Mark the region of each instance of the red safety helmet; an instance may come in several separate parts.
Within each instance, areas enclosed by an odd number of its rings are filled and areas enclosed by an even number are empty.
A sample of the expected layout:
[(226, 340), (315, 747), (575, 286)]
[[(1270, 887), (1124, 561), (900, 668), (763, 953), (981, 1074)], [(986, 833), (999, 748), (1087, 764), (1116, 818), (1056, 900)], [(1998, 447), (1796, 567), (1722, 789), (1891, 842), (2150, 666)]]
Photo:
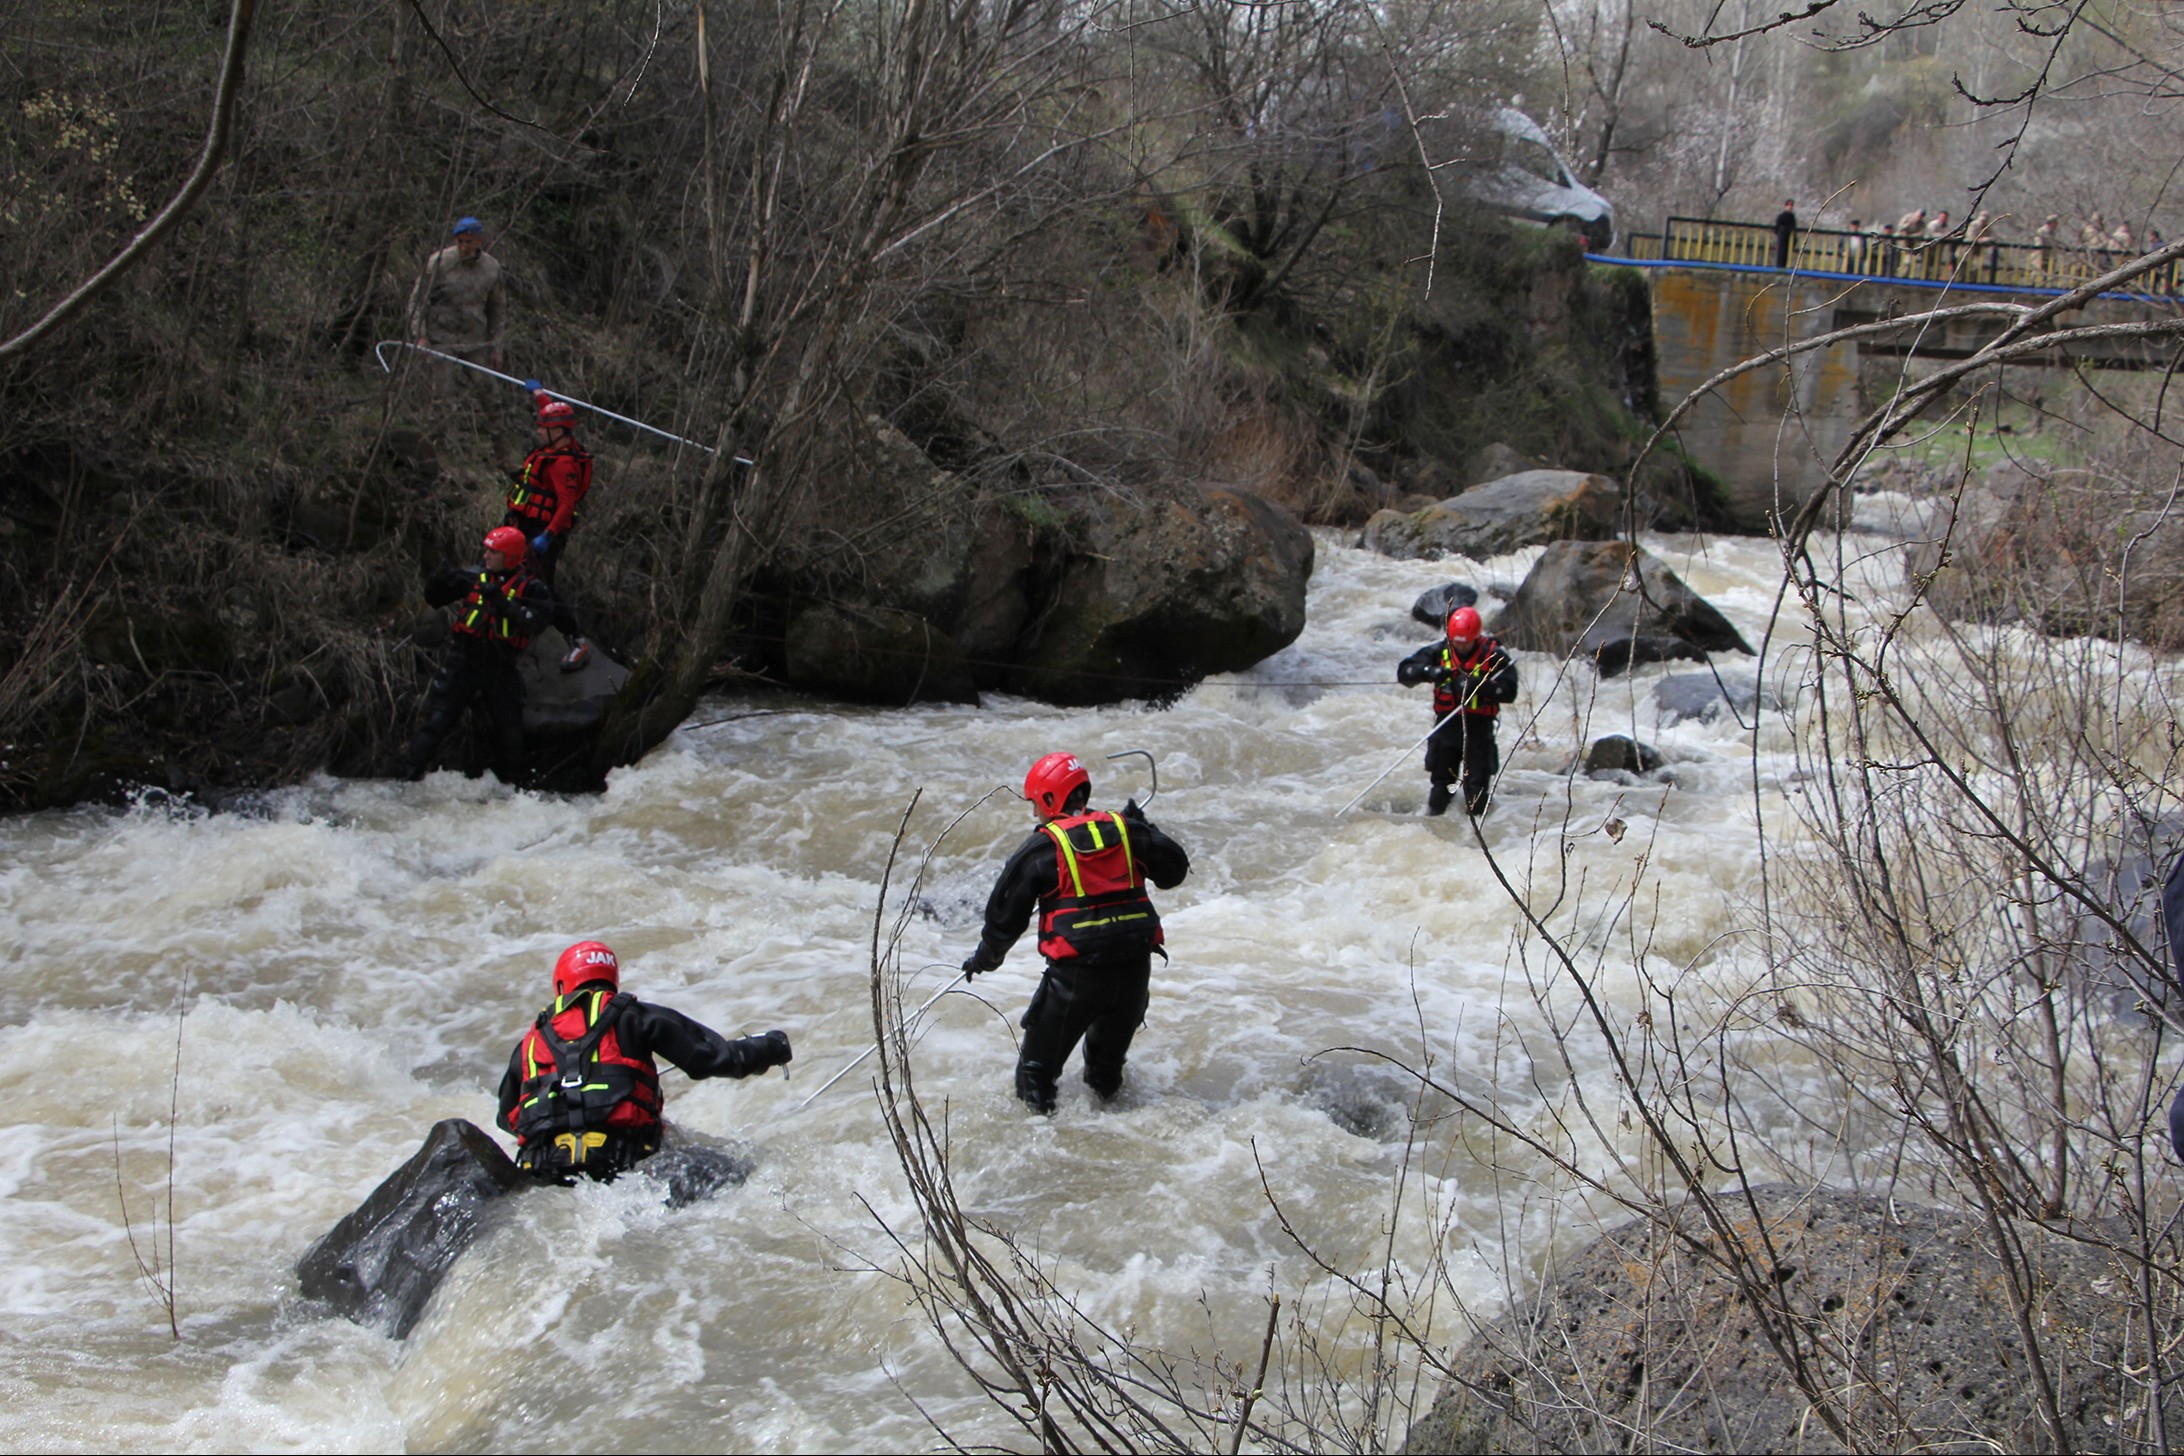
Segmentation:
[(1478, 612), (1472, 607), (1465, 606), (1454, 609), (1447, 617), (1446, 634), (1449, 641), (1461, 647), (1468, 648), (1476, 643), (1482, 635), (1482, 621)]
[(524, 559), (529, 547), (522, 531), (514, 527), (504, 525), (488, 531), (483, 539), (483, 550), (489, 552), (497, 551), (502, 553), (506, 569), (514, 570)]
[(574, 406), (563, 400), (541, 397), (538, 405), (536, 418), (539, 425), (549, 427), (572, 428), (576, 420), (576, 411)]
[(619, 967), (615, 952), (605, 944), (595, 941), (585, 941), (571, 945), (561, 953), (554, 966), (553, 979), (556, 995), (565, 997), (586, 984), (604, 982), (615, 989), (619, 989)]
[(1089, 774), (1074, 755), (1064, 752), (1045, 755), (1030, 767), (1024, 785), (1024, 796), (1031, 801), (1041, 820), (1060, 816), (1075, 790), (1090, 783)]

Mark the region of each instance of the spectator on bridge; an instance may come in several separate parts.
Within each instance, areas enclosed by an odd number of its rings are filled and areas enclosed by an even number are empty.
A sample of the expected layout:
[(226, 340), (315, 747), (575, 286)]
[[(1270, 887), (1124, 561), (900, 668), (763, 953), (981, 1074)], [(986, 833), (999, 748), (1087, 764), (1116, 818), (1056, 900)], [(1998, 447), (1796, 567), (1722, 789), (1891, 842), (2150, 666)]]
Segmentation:
[(2080, 228), (2080, 245), (2089, 252), (2098, 252), (2105, 248), (2108, 240), (2107, 227), (2100, 211), (2095, 210)]
[(1964, 237), (1966, 245), (1965, 270), (1967, 278), (1983, 278), (1992, 282), (1992, 269), (1988, 265), (1994, 253), (1991, 238), (1996, 223), (1990, 211), (1980, 210), (1965, 225)]
[(1953, 243), (1947, 242), (1959, 229), (1953, 228), (1948, 210), (1942, 208), (1932, 215), (1926, 223), (1922, 257), (1924, 264), (1921, 274), (1928, 278), (1946, 275), (1954, 271), (1955, 249)]
[(1898, 264), (1898, 237), (1894, 224), (1882, 223), (1874, 240), (1872, 264), (1876, 276), (1891, 277), (1896, 275)]
[(2127, 219), (2118, 223), (2110, 235), (2110, 247), (2129, 256), (2136, 256), (2137, 250), (2135, 234)]
[(1867, 242), (1861, 219), (1851, 219), (1842, 249), (1843, 271), (1856, 274), (1864, 274), (1867, 249)]
[(2034, 232), (2032, 246), (2033, 250), (2032, 263), (2033, 282), (2044, 285), (2053, 280), (2056, 270), (2054, 256), (2061, 225), (2059, 214), (2050, 213)]
[(1799, 224), (1794, 209), (1794, 199), (1787, 199), (1773, 222), (1775, 241), (1774, 268), (1783, 269), (1788, 268), (1791, 240)]
[(1917, 208), (1903, 215), (1896, 224), (1896, 232), (1908, 243), (1923, 235), (1928, 215), (1923, 208)]

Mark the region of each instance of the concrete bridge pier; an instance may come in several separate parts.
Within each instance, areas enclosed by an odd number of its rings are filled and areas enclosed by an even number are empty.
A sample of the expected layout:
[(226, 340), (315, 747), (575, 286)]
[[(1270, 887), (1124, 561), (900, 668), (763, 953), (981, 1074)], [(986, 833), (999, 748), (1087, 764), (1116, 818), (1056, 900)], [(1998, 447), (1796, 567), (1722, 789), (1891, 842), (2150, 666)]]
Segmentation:
[[(1898, 328), (1814, 351), (1739, 377), (1698, 403), (1677, 429), (1689, 457), (1721, 479), (1726, 487), (1725, 513), (1736, 528), (1762, 532), (1803, 505), (1825, 482), (1829, 467), (1859, 421), (1877, 402), (1861, 384), (1866, 361), (1883, 361), (1891, 372), (1909, 370), (1914, 359), (1967, 359), (1991, 343), (2011, 321), (2001, 313)], [(2058, 290), (2021, 289), (1665, 262), (1640, 264), (1650, 275), (1659, 396), (1666, 409), (1720, 371), (1753, 356), (1828, 332), (1976, 301), (2038, 306), (2052, 301)], [(2117, 335), (2026, 355), (2009, 366), (2142, 370), (2167, 368), (2173, 343), (2159, 338)], [(2047, 323), (2049, 330), (2174, 317), (2174, 299), (2107, 294)]]
[[(1856, 346), (1838, 345), (1740, 376), (1696, 404), (1677, 427), (1679, 439), (1691, 458), (1721, 479), (1727, 491), (1724, 506), (1736, 525), (1753, 531), (1796, 512), (1824, 482), (1828, 465), (1847, 441), (1861, 412)], [(1784, 272), (1651, 270), (1653, 323), (1662, 407), (1670, 408), (1710, 377), (1746, 358), (1833, 330), (1839, 301), (1858, 286), (1839, 279), (1810, 279)]]

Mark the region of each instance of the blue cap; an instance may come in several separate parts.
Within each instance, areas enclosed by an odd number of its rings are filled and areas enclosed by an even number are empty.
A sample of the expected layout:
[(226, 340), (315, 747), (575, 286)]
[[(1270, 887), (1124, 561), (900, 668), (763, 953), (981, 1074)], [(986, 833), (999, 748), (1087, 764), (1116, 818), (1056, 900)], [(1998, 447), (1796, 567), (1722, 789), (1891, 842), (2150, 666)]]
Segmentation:
[(457, 236), (470, 233), (483, 233), (482, 223), (474, 216), (465, 216), (458, 219), (453, 225), (451, 233)]

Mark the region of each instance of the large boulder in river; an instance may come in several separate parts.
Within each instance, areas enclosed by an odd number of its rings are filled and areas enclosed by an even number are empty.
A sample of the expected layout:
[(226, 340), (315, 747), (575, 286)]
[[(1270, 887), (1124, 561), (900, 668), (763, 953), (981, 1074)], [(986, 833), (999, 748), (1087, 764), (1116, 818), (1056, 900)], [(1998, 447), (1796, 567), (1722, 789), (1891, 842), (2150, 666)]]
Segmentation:
[(1305, 624), (1305, 592), (1313, 561), (1313, 538), (1293, 514), (1256, 496), (1222, 488), (1154, 495), (1131, 507), (1110, 506), (1092, 514), (1079, 550), (1069, 558), (1038, 639), (1009, 678), (1011, 688), (1056, 703), (1096, 703), (1179, 691), (1208, 674), (1244, 669), (1292, 643)]
[(492, 1202), (530, 1182), (487, 1133), (463, 1119), (447, 1119), (435, 1125), (416, 1154), (306, 1252), (296, 1266), (303, 1295), (326, 1303), (356, 1322), (379, 1327), (398, 1340), (407, 1336), (455, 1259), (480, 1233)]
[(1549, 546), (1491, 628), (1506, 645), (1533, 652), (1589, 657), (1605, 676), (1651, 661), (1701, 658), (1716, 651), (1752, 652), (1733, 625), (1649, 552), (1622, 541), (1559, 542)]
[(818, 604), (799, 611), (790, 620), (785, 641), (786, 677), (797, 686), (853, 700), (899, 705), (922, 701), (976, 702), (977, 688), (967, 656), (956, 640), (923, 617), (903, 610)]
[(852, 516), (885, 524), (847, 537), (818, 519), (786, 544), (761, 586), (786, 611), (752, 635), (760, 654), (793, 685), (865, 701), (970, 700), (978, 690), (1004, 690), (1073, 704), (1170, 695), (1209, 673), (1239, 670), (1288, 645), (1301, 630), (1313, 550), (1310, 534), (1289, 511), (1254, 496), (1224, 489), (1149, 485), (1134, 493), (1017, 488), (998, 496), (937, 465), (914, 443), (881, 419), (848, 422), (826, 466), (856, 498)]
[[(1623, 1450), (1805, 1452), (1844, 1451), (1775, 1354), (1745, 1291), (1724, 1273), (1715, 1235), (1687, 1208), (1676, 1233), (1644, 1220), (1614, 1229), (1555, 1268), (1534, 1301), (1481, 1328), (1451, 1362), (1452, 1382), (1405, 1439), (1406, 1453)], [(1786, 1305), (1813, 1380), (1828, 1391), (1864, 1449), (1960, 1451), (2054, 1449), (2041, 1417), (2006, 1273), (1986, 1247), (1993, 1236), (1981, 1216), (1846, 1191), (1775, 1188), (1758, 1190), (1757, 1212), (1727, 1196), (1728, 1234), (1756, 1261), (1769, 1305)], [(2030, 1265), (2031, 1320), (2062, 1383), (2066, 1450), (2156, 1449), (2140, 1424), (2147, 1398), (2144, 1345), (2130, 1311), (2136, 1272), (2093, 1241), (2019, 1222), (2008, 1231)], [(2184, 1401), (2167, 1402), (2167, 1450), (2184, 1443)], [(2179, 1378), (2173, 1350), (2158, 1357)]]
[(1561, 540), (1600, 540), (1614, 535), (1622, 499), (1621, 487), (1606, 476), (1573, 471), (1531, 470), (1489, 482), (1415, 512), (1380, 511), (1366, 523), (1361, 545), (1397, 559), (1436, 559), (1449, 553), (1481, 560), (1532, 545)]

